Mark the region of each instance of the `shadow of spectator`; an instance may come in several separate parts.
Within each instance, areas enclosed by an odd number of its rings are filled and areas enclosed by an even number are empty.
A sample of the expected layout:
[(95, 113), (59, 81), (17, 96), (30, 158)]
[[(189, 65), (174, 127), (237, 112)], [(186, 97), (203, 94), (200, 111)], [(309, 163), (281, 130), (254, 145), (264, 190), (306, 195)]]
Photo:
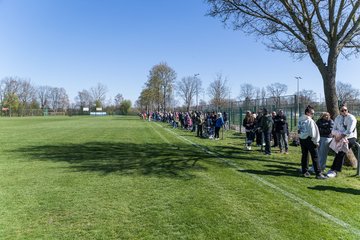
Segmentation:
[(318, 185), (319, 186), (309, 187), (308, 188), (308, 189), (320, 191), (333, 191), (343, 193), (355, 195), (360, 195), (360, 190), (358, 189), (348, 188), (336, 187), (332, 186), (328, 186)]

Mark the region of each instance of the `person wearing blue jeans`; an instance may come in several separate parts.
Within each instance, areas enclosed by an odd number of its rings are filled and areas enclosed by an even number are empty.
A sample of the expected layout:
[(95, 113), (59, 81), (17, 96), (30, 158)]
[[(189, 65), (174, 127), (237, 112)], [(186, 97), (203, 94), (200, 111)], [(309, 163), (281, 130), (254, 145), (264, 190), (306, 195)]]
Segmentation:
[(215, 134), (214, 138), (215, 140), (219, 140), (219, 133), (220, 129), (224, 124), (224, 123), (221, 112), (220, 111), (217, 115), (216, 121), (215, 124)]
[(319, 162), (321, 170), (323, 171), (327, 168), (326, 167), (327, 158), (329, 150), (329, 145), (332, 139), (332, 132), (334, 125), (334, 121), (330, 118), (330, 114), (327, 112), (323, 112), (320, 116), (320, 117), (316, 122), (317, 125), (319, 129), (320, 135), (320, 139), (318, 151), (319, 155)]

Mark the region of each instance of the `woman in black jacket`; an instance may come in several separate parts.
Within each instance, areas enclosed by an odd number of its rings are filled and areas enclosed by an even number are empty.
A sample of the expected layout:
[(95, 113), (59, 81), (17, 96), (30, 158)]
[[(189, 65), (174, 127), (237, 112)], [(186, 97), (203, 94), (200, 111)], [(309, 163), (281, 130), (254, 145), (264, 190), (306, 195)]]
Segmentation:
[(248, 112), (247, 110), (246, 115), (243, 121), (243, 127), (245, 128), (246, 136), (246, 146), (247, 150), (251, 150), (251, 145), (254, 140), (255, 136), (255, 127), (256, 123), (255, 119), (253, 115), (249, 110)]
[[(326, 163), (329, 150), (329, 146), (330, 142), (332, 139), (332, 135), (331, 133), (333, 129), (334, 125), (334, 121), (330, 118), (330, 114), (327, 112), (323, 112), (320, 116), (320, 117), (316, 122), (317, 125), (319, 130), (320, 135), (320, 139), (318, 151), (319, 157), (319, 164), (322, 171), (324, 171), (326, 167)], [(310, 171), (313, 169), (312, 167)]]

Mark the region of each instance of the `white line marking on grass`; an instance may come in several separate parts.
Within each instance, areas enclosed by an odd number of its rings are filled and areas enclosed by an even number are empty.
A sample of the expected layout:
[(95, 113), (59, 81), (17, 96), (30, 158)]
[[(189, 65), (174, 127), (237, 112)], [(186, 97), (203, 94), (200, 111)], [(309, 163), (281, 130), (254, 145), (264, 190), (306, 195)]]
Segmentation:
[(153, 130), (158, 134), (163, 141), (169, 144), (171, 144), (168, 139), (167, 139), (160, 133), (151, 125), (150, 125)]
[[(283, 189), (267, 181), (261, 177), (255, 174), (249, 173), (244, 173), (250, 176), (257, 180), (263, 184), (279, 192), (285, 196), (298, 203), (308, 208), (314, 212), (320, 215), (338, 225), (339, 225), (355, 234), (360, 237), (360, 230), (354, 227), (340, 219), (335, 217), (321, 209), (313, 205), (302, 199), (294, 194), (290, 193)], [(239, 171), (237, 172), (246, 170), (241, 168), (237, 164), (232, 161), (230, 161), (221, 157), (217, 154), (212, 152), (184, 137), (179, 135), (173, 131), (169, 130), (170, 129), (164, 127), (157, 123), (155, 124), (161, 127), (174, 135), (179, 139), (192, 145), (200, 149), (209, 154), (214, 156), (218, 159)]]

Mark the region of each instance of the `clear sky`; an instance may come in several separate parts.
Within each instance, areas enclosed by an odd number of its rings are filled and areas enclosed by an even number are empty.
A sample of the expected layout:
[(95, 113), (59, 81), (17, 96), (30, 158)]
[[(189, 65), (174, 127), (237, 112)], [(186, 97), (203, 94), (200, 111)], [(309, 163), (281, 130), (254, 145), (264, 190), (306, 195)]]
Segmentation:
[[(320, 96), (324, 96), (321, 77), (317, 70), (308, 57), (299, 62), (286, 53), (269, 51), (255, 36), (249, 36), (241, 32), (225, 28), (219, 20), (206, 16), (208, 6), (201, 0), (142, 0), (138, 1), (114, 0), (0, 0), (0, 79), (11, 76), (29, 79), (35, 85), (45, 85), (65, 88), (72, 102), (79, 91), (94, 87), (100, 82), (108, 87), (107, 98), (113, 98), (118, 93), (134, 102), (138, 97), (148, 77), (148, 73), (154, 65), (165, 62), (176, 71), (178, 79), (198, 74), (206, 88), (219, 72), (228, 79), (228, 84), (231, 89), (231, 97), (236, 98), (240, 92), (240, 84), (249, 83), (257, 87), (264, 87), (272, 83), (279, 82), (288, 85), (288, 94), (293, 94), (297, 91), (296, 76), (301, 76), (300, 89), (312, 89)], [(353, 58), (349, 61), (340, 58), (338, 69), (338, 81), (349, 83), (355, 88), (360, 89), (360, 59)]]

